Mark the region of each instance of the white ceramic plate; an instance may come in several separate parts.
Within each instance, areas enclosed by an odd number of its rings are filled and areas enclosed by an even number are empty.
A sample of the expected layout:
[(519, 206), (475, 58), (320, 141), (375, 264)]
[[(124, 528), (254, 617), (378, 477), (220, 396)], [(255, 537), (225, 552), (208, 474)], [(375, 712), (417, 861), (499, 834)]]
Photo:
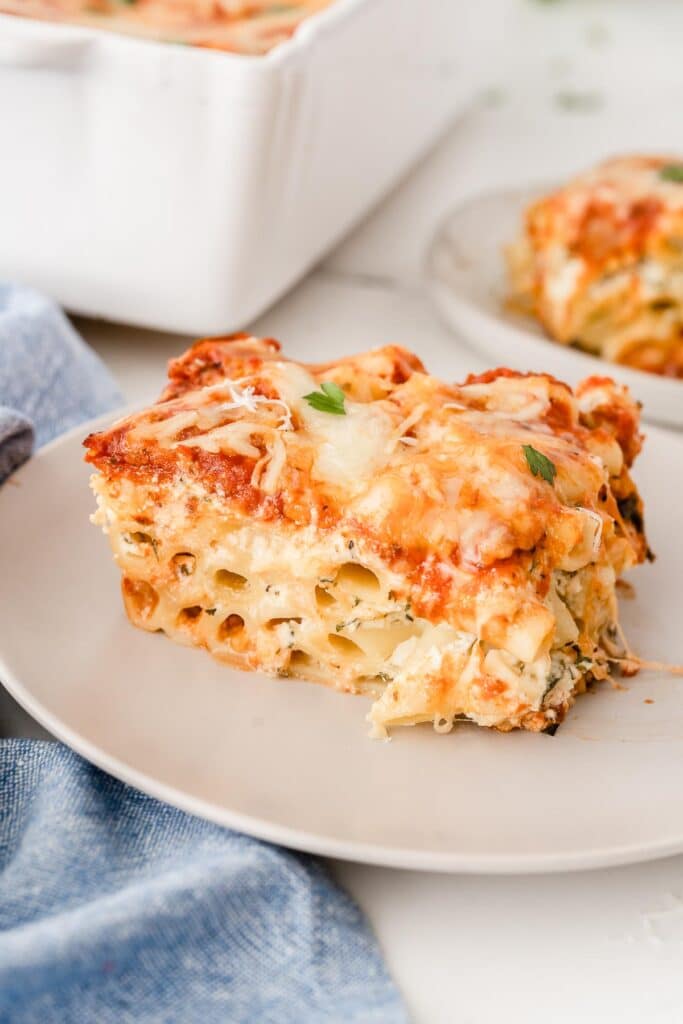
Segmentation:
[[(15, 698), (51, 732), (109, 773), (184, 809), (263, 838), (310, 851), (393, 866), (475, 872), (521, 872), (584, 868), (651, 858), (683, 850), (683, 679), (644, 672), (618, 691), (607, 685), (581, 698), (557, 735), (499, 734), (463, 725), (444, 737), (425, 727), (399, 730), (389, 744), (367, 738), (365, 698), (339, 694), (309, 683), (241, 673), (212, 661), (208, 655), (130, 627), (121, 611), (116, 570), (105, 538), (87, 520), (94, 504), (87, 486), (88, 469), (80, 459), (85, 427), (44, 449), (0, 490), (1, 581), (0, 675)], [(652, 429), (637, 475), (648, 507), (651, 542), (660, 560), (635, 572), (637, 598), (622, 603), (625, 629), (641, 655), (683, 662), (680, 603), (683, 562), (680, 521), (683, 498), (683, 441)]]
[(447, 323), (474, 348), (495, 364), (522, 370), (541, 370), (573, 384), (584, 377), (594, 374), (607, 374), (626, 384), (643, 404), (643, 417), (649, 421), (683, 428), (683, 381), (658, 376), (615, 364), (550, 340), (536, 321), (505, 308), (505, 298), (508, 292), (503, 254), (503, 248), (517, 237), (524, 207), (549, 187), (538, 186), (533, 189), (517, 189), (486, 194), (466, 201), (454, 210), (439, 229), (428, 254), (427, 271), (432, 292)]

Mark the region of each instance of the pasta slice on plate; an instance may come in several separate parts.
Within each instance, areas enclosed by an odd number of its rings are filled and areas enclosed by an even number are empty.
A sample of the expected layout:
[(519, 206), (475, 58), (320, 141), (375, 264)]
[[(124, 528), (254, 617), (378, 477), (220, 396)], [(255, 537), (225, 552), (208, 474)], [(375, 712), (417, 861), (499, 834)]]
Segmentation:
[(573, 390), (551, 377), (496, 370), (454, 386), (429, 375), (415, 355), (394, 345), (323, 365), (307, 366), (283, 358), (277, 341), (240, 336), (202, 340), (170, 365), (168, 386), (157, 404), (85, 439), (87, 458), (96, 469), (91, 481), (99, 504), (94, 519), (106, 532), (122, 574), (123, 603), (133, 624), (200, 648), (239, 668), (301, 677), (374, 698), (369, 716), (376, 736), (396, 726), (430, 722), (442, 733), (462, 719), (498, 729), (554, 730), (586, 683), (608, 677), (613, 658), (631, 668), (618, 626), (616, 582), (621, 573), (646, 558), (642, 503), (628, 469), (641, 447), (637, 408), (626, 390), (605, 378), (590, 378)]
[(612, 159), (534, 201), (526, 210), (522, 234), (506, 251), (514, 302), (538, 318), (554, 341), (574, 345), (616, 363), (674, 378), (683, 378), (683, 162), (664, 157), (636, 156)]

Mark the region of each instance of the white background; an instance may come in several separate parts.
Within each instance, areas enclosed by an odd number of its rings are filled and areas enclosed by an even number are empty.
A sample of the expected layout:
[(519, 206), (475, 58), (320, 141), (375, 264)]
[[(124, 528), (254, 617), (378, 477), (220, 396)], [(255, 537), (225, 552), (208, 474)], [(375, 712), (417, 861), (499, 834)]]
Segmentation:
[[(482, 364), (440, 325), (424, 292), (422, 270), (425, 248), (439, 220), (459, 197), (500, 185), (552, 180), (613, 152), (654, 149), (683, 155), (683, 5), (673, 0), (512, 0), (491, 4), (491, 13), (505, 19), (506, 59), (490, 69), (490, 88), (429, 157), (382, 206), (293, 292), (251, 326), (254, 332), (278, 336), (293, 357), (317, 360), (389, 342), (404, 344), (427, 358), (430, 370), (455, 379)], [(683, 1021), (683, 857), (645, 865), (572, 875), (525, 877), (438, 876), (336, 863), (332, 869), (366, 909), (415, 1020), (427, 1024), (486, 1024), (503, 1019), (510, 1024), (571, 1024), (575, 1021), (666, 1024)], [(182, 350), (187, 339), (82, 320), (77, 326), (110, 366), (131, 402), (145, 402), (160, 391), (166, 359)], [(6, 711), (4, 733), (28, 729), (18, 712)], [(457, 31), (460, 2), (443, 0), (453, 5), (453, 31)], [(454, 778), (454, 788), (469, 781)]]

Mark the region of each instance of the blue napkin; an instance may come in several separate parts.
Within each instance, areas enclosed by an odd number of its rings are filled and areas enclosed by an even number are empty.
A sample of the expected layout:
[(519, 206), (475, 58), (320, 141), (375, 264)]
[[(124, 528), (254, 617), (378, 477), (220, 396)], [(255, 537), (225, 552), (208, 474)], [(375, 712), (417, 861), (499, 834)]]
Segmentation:
[(74, 426), (122, 404), (124, 398), (97, 356), (85, 345), (62, 312), (46, 298), (31, 289), (0, 283), (0, 482), (31, 453), (33, 441), (39, 446)]
[(110, 1024), (150, 1022), (242, 1022), (252, 1024), (357, 1024), (406, 1021), (405, 1015), (360, 911), (313, 859), (259, 842), (185, 814), (133, 790), (90, 765), (60, 744), (29, 740), (5, 740), (0, 747), (0, 1020), (21, 1024), (44, 1022)]
[[(177, 811), (111, 778), (60, 744), (33, 740), (0, 740), (0, 1021), (28, 1024), (288, 1024), (405, 1024), (408, 1017), (360, 910), (314, 859), (274, 847)], [(102, 364), (50, 302), (29, 289), (0, 285), (0, 479), (29, 456), (35, 435), (38, 443), (121, 402), (121, 396)]]

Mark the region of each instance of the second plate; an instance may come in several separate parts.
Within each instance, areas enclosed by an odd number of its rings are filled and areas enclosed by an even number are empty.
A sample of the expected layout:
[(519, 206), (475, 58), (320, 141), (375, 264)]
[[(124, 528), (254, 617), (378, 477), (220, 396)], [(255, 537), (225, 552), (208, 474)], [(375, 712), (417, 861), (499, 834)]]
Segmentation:
[(608, 375), (628, 386), (636, 398), (643, 402), (643, 419), (670, 426), (683, 428), (683, 381), (659, 376), (616, 364), (552, 341), (534, 320), (506, 309), (507, 286), (503, 248), (516, 237), (525, 206), (548, 188), (538, 187), (488, 193), (465, 201), (449, 215), (437, 233), (428, 254), (427, 271), (431, 289), (441, 313), (454, 331), (489, 360), (515, 369), (549, 372), (571, 384), (593, 374)]

